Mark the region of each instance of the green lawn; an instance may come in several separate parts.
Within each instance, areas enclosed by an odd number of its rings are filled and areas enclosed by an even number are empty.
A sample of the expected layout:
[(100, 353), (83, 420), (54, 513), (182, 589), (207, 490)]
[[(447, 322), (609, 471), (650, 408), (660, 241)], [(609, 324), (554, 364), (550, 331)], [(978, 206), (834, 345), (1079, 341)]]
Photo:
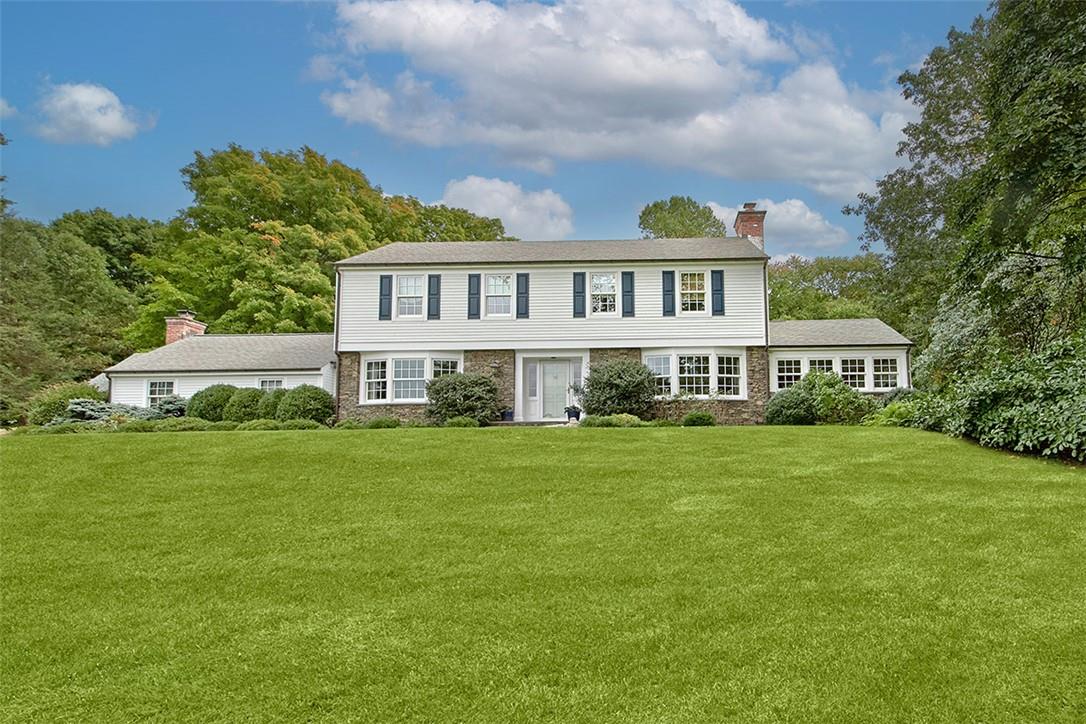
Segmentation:
[(539, 721), (906, 720), (1083, 720), (1086, 716), (1086, 469), (999, 453), (923, 431), (861, 428), (517, 429), (20, 436), (2, 439), (0, 718), (7, 721), (180, 720)]

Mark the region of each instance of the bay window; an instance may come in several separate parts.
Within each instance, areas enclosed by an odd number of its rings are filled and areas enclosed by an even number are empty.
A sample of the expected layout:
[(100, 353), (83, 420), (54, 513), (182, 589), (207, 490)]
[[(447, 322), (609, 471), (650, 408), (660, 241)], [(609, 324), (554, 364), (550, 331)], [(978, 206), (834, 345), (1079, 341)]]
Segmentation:
[(462, 371), (462, 358), (460, 352), (412, 352), (398, 353), (392, 352), (377, 357), (364, 356), (360, 395), (360, 403), (424, 403), (427, 399), (426, 388), (429, 381)]

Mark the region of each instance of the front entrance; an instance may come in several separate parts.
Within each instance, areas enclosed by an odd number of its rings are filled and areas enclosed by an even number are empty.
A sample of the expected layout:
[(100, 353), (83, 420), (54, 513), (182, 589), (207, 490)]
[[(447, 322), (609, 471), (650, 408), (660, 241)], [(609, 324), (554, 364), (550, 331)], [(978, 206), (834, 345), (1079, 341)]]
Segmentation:
[(542, 352), (518, 353), (517, 360), (516, 402), (515, 420), (528, 422), (551, 421), (557, 422), (566, 420), (566, 407), (576, 404), (577, 396), (574, 391), (581, 383), (582, 372), (587, 362), (587, 353), (578, 351), (571, 354), (567, 351), (556, 351), (552, 353)]
[(570, 384), (570, 363), (567, 359), (556, 361), (544, 361), (541, 365), (541, 379), (542, 415), (543, 419), (561, 419), (565, 417), (565, 409), (568, 403), (568, 396)]

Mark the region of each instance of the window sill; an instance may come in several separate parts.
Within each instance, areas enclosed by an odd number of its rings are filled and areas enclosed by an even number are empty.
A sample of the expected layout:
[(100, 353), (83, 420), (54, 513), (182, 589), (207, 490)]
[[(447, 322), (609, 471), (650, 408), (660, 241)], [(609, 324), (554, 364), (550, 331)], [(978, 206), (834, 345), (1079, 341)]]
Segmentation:
[(382, 405), (386, 406), (391, 405), (424, 405), (429, 402), (425, 399), (418, 399), (416, 400), (362, 400), (358, 403), (364, 406), (378, 406)]

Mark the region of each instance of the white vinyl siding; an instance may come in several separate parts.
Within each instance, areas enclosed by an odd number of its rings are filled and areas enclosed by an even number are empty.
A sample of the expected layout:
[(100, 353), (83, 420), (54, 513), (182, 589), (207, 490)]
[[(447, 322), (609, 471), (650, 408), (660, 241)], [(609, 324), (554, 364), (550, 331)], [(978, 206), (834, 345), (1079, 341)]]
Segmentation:
[(260, 389), (260, 381), (272, 377), (282, 380), (282, 386), (289, 389), (304, 384), (322, 387), (334, 395), (334, 380), (332, 376), (323, 374), (321, 370), (272, 373), (258, 371), (231, 373), (115, 373), (110, 375), (110, 402), (146, 407), (150, 405), (150, 381), (173, 381), (173, 394), (189, 399), (195, 393), (212, 385), (221, 384)]
[(909, 383), (907, 364), (908, 355), (906, 347), (887, 347), (870, 348), (854, 347), (820, 348), (770, 348), (770, 391), (776, 391), (786, 388), (812, 370), (819, 370), (839, 374), (845, 382), (855, 389), (865, 392), (886, 391), (895, 387), (907, 387)]

